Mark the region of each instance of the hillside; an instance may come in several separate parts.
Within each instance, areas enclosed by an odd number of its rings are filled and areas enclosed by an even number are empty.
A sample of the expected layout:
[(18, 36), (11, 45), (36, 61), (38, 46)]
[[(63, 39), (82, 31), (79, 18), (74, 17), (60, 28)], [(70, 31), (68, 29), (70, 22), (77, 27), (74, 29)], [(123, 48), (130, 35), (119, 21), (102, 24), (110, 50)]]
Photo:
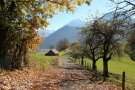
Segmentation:
[(59, 40), (64, 39), (62, 38), (66, 38), (70, 41), (68, 42), (73, 42), (77, 40), (78, 34), (80, 31), (80, 30), (75, 27), (67, 26), (65, 26), (61, 28), (52, 34), (48, 37), (43, 40), (40, 45), (41, 50), (42, 49), (46, 48), (46, 49), (50, 47), (51, 45), (55, 46)]
[(53, 30), (38, 30), (38, 32), (37, 30), (38, 34), (44, 37), (48, 37), (49, 35), (53, 33)]
[(79, 34), (78, 34), (80, 31), (79, 27), (83, 26), (84, 24), (84, 22), (80, 20), (76, 19), (78, 20), (74, 20), (67, 24), (61, 28), (57, 30), (49, 36), (42, 41), (40, 45), (40, 49), (48, 49), (51, 45), (56, 46), (57, 42), (62, 39), (64, 38), (68, 39), (70, 43), (74, 42), (78, 40)]
[[(82, 21), (78, 19), (77, 19), (75, 20), (74, 20), (67, 24), (61, 28), (57, 30), (51, 34), (47, 35), (49, 36), (47, 37), (41, 42), (39, 47), (41, 48), (39, 49), (47, 49), (51, 46), (56, 46), (57, 42), (62, 39), (65, 38), (67, 38), (68, 39), (70, 43), (77, 41), (79, 38), (78, 39), (79, 35), (80, 29), (76, 27), (81, 27), (85, 25), (85, 22)], [(103, 20), (109, 20), (113, 18), (113, 16), (114, 12), (110, 12), (105, 14), (100, 18)], [(133, 18), (129, 21), (134, 22), (135, 22), (135, 19)], [(126, 17), (124, 16), (120, 16), (119, 19)], [(93, 20), (89, 21), (92, 22), (92, 21)]]

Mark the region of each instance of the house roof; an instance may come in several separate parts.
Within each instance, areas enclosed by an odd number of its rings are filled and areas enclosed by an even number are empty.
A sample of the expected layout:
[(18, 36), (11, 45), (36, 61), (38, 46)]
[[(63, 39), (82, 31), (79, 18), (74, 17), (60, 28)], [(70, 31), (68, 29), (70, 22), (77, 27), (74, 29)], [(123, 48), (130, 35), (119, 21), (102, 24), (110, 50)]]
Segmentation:
[(50, 49), (56, 54), (60, 53), (55, 49)]

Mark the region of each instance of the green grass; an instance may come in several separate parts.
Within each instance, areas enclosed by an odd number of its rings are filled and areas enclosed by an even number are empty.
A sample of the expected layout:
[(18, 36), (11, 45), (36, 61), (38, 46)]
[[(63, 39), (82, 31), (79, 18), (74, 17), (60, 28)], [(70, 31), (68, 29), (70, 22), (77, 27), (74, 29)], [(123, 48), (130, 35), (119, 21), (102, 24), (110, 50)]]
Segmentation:
[[(126, 55), (120, 58), (121, 59), (116, 58), (116, 57), (109, 61), (108, 64), (109, 73), (117, 74), (122, 75), (122, 72), (125, 71), (126, 73), (126, 85), (130, 88), (135, 87), (135, 61), (133, 61), (129, 58), (130, 57)], [(103, 63), (101, 59), (97, 61), (97, 67), (98, 71), (101, 71), (102, 72), (103, 67)], [(121, 77), (118, 79), (115, 78), (110, 75), (110, 78), (109, 79), (113, 81), (116, 81), (121, 82)], [(86, 62), (90, 64), (87, 64), (90, 65), (91, 64), (92, 66), (92, 61), (86, 58), (85, 57)], [(76, 62), (79, 63), (79, 60)]]
[(42, 69), (46, 69), (52, 66), (54, 64), (52, 63), (56, 63), (58, 61), (58, 57), (56, 56), (46, 56), (39, 54), (31, 54), (33, 53), (29, 54), (29, 60), (32, 67), (34, 67)]
[(58, 54), (61, 56), (69, 55), (67, 54), (71, 51), (65, 50), (62, 51)]

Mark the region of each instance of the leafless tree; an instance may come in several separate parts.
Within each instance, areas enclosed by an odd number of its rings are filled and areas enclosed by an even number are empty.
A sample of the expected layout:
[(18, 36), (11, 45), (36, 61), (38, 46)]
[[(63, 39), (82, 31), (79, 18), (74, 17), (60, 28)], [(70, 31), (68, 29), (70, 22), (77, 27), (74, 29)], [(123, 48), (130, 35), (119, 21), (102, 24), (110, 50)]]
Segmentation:
[(118, 15), (124, 15), (126, 19), (127, 18), (128, 18), (134, 15), (135, 15), (135, 0), (109, 0), (112, 2), (117, 6), (115, 7), (117, 12), (122, 12)]

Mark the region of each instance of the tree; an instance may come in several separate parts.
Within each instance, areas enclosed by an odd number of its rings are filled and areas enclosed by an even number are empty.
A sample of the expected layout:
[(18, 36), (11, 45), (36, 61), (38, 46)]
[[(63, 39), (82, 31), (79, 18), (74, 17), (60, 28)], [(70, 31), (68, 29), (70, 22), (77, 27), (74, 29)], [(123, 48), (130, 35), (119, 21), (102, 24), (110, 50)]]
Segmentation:
[(59, 51), (62, 51), (68, 48), (69, 48), (69, 43), (68, 39), (64, 38), (64, 39), (59, 40), (57, 44), (57, 46), (56, 46)]
[(121, 37), (125, 29), (124, 27), (123, 29), (123, 23), (124, 23), (122, 19), (122, 21), (117, 19), (113, 19), (111, 22), (101, 21), (97, 21), (93, 22), (95, 23), (97, 27), (95, 27), (95, 29), (98, 36), (99, 34), (101, 41), (102, 39), (102, 45), (101, 49), (102, 53), (103, 65), (103, 75), (104, 77), (108, 77), (109, 76), (108, 73), (108, 61), (111, 60), (112, 56), (115, 55), (120, 55), (120, 44), (123, 44), (119, 42), (121, 42)]
[(97, 59), (98, 61), (101, 57), (102, 59), (101, 52), (102, 39), (99, 38), (101, 38), (100, 35), (97, 35), (96, 30), (97, 32), (96, 27), (98, 27), (98, 24), (94, 23), (87, 23), (85, 27), (83, 27), (81, 33), (80, 32), (81, 36), (80, 41), (82, 44), (83, 45), (85, 46), (87, 50), (84, 52), (88, 54), (86, 55), (91, 59), (93, 63), (92, 64), (92, 70), (96, 70), (96, 65)]
[(81, 65), (84, 65), (84, 58), (88, 56), (87, 55), (88, 49), (86, 44), (81, 42), (80, 40), (79, 44), (80, 42), (80, 46), (78, 50), (79, 50), (81, 58)]
[(117, 19), (113, 19), (109, 21), (104, 21), (101, 19), (95, 19), (93, 23), (88, 23), (87, 26), (83, 27), (82, 29), (81, 36), (82, 34), (81, 40), (82, 38), (82, 43), (85, 43), (87, 46), (88, 52), (87, 50), (88, 56), (92, 59), (93, 63), (93, 67), (92, 67), (95, 71), (96, 67), (96, 61), (101, 58), (102, 58), (103, 62), (103, 75), (104, 77), (108, 77), (109, 76), (108, 73), (108, 61), (110, 61), (113, 56), (114, 55), (118, 55), (119, 57), (121, 53), (120, 52), (120, 46), (122, 43), (121, 39), (125, 30), (124, 26), (125, 24), (126, 23), (122, 20), (115, 18)]
[(84, 65), (84, 57), (86, 57), (87, 48), (86, 47), (84, 44), (83, 42), (83, 44), (79, 42), (75, 42), (71, 44), (70, 47), (71, 52), (70, 55), (72, 57), (76, 60), (81, 58), (81, 65)]
[(70, 52), (71, 57), (75, 58), (75, 60), (81, 57), (82, 55), (82, 51), (80, 43), (76, 42), (75, 42), (70, 45), (71, 53)]
[(135, 36), (134, 38), (135, 34), (135, 31), (133, 31), (129, 36), (127, 40), (127, 42), (125, 46), (126, 48), (125, 49), (125, 53), (127, 53), (133, 61), (134, 59), (135, 61)]
[(128, 55), (129, 55), (132, 60), (135, 60), (135, 56), (134, 53), (135, 53), (134, 49), (134, 45), (135, 37), (134, 39), (135, 32), (134, 34), (134, 29), (135, 23), (134, 25), (134, 20), (132, 20), (132, 18), (135, 14), (135, 1), (133, 0), (119, 0), (121, 1), (117, 0), (111, 0), (116, 6), (116, 10), (114, 11), (121, 12), (119, 15), (119, 16), (123, 16), (124, 14), (124, 18), (122, 19), (130, 18), (130, 20), (129, 20), (131, 24), (129, 24), (126, 26), (130, 28), (126, 30), (129, 30), (127, 32), (128, 34), (126, 38), (127, 38), (127, 42), (125, 48), (126, 46), (125, 50)]
[(125, 16), (123, 17), (128, 18), (134, 15), (135, 15), (135, 10), (134, 12), (135, 8), (135, 1), (133, 0), (109, 0), (114, 3), (113, 4), (117, 5), (115, 6), (117, 7), (115, 7), (117, 12), (122, 12), (118, 14), (120, 15), (118, 16)]
[(88, 4), (89, 4), (90, 0), (30, 0), (32, 1), (26, 0), (21, 1), (19, 0), (0, 0), (0, 43), (1, 43), (0, 48), (0, 64), (1, 68), (8, 69), (18, 69), (22, 66), (22, 62), (24, 62), (24, 64), (27, 64), (27, 53), (37, 48), (39, 43), (41, 39), (41, 37), (39, 37), (36, 31), (37, 29), (42, 28), (46, 28), (49, 23), (47, 20), (47, 19), (52, 17), (58, 10), (63, 11), (65, 10), (73, 12), (76, 4), (80, 5), (85, 2)]

